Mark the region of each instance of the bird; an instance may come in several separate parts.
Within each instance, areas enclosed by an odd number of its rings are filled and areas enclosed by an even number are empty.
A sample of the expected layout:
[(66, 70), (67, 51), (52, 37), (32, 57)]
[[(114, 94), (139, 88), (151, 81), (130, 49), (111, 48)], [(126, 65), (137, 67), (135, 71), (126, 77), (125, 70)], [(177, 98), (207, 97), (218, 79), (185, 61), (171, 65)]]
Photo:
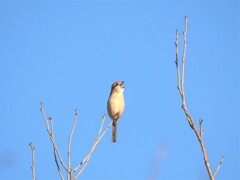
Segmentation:
[(117, 81), (112, 84), (110, 93), (107, 104), (107, 108), (108, 114), (112, 121), (112, 141), (114, 144), (117, 140), (117, 124), (119, 119), (122, 115), (124, 110), (125, 105), (123, 91), (124, 93), (124, 81)]

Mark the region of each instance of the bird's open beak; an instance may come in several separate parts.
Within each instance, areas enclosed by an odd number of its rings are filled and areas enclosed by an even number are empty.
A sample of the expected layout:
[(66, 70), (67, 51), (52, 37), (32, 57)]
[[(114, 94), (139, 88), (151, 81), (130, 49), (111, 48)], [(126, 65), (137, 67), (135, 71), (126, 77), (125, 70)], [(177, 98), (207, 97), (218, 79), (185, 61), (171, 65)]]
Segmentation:
[(124, 82), (123, 80), (121, 83), (121, 87), (124, 88), (124, 84), (123, 86)]

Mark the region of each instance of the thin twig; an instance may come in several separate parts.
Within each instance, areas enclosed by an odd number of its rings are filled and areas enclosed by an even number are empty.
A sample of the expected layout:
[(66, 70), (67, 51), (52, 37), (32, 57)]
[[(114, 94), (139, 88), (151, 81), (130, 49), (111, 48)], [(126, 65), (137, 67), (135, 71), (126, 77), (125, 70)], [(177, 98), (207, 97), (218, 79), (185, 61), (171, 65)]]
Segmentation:
[(185, 28), (183, 33), (184, 37), (184, 46), (183, 50), (182, 63), (182, 71), (181, 86), (182, 96), (183, 104), (186, 104), (185, 99), (184, 91), (184, 87), (185, 71), (185, 63), (186, 55), (187, 45), (187, 41), (186, 37), (188, 28), (188, 18), (189, 17), (185, 16)]
[(102, 118), (102, 120), (100, 128), (98, 132), (98, 136), (96, 137), (99, 137), (101, 133), (106, 117), (106, 114), (104, 114)]
[(80, 163), (74, 170), (73, 168), (73, 172), (77, 171), (79, 168), (79, 171), (73, 179), (77, 179), (78, 177), (83, 171), (87, 165), (89, 161), (94, 150), (99, 142), (106, 133), (111, 126), (112, 125), (112, 121), (111, 121), (103, 132), (102, 133), (102, 129), (105, 119), (106, 119), (106, 115), (104, 115), (102, 119), (101, 125), (97, 136), (88, 154)]
[[(54, 151), (54, 153), (56, 153), (60, 161), (60, 162), (65, 170), (68, 171), (68, 169), (64, 163), (62, 159), (61, 155), (58, 149), (54, 139), (54, 134), (52, 122), (52, 118), (50, 116), (49, 121), (47, 118), (45, 114), (44, 109), (43, 103), (41, 103), (40, 111), (41, 111), (45, 121), (47, 129), (47, 131), (49, 135), (51, 141), (53, 145)], [(62, 171), (59, 171), (60, 176), (61, 176), (62, 173), (60, 173)], [(57, 159), (55, 159), (56, 164), (59, 164), (57, 163)], [(60, 167), (58, 165), (56, 166)], [(50, 122), (50, 126), (49, 124)], [(61, 169), (57, 169), (59, 170)]]
[(48, 119), (49, 123), (50, 123), (49, 127), (49, 131), (50, 131), (52, 136), (54, 136), (54, 134), (53, 123), (51, 115)]
[(32, 164), (31, 168), (32, 170), (32, 174), (33, 180), (36, 180), (35, 169), (35, 148), (30, 141), (29, 146), (31, 147), (32, 155)]
[(53, 145), (54, 157), (54, 158), (58, 171), (60, 176), (62, 180), (64, 180), (64, 178), (61, 171), (57, 158), (56, 153), (56, 151)]
[(175, 62), (177, 70), (178, 82), (178, 86), (177, 87), (180, 93), (180, 94), (182, 98), (181, 89), (180, 81), (181, 77), (180, 72), (178, 65), (178, 41), (179, 33), (177, 29), (176, 32), (176, 40), (175, 44), (176, 50), (176, 58)]
[(78, 114), (78, 110), (76, 108), (75, 110), (74, 120), (73, 124), (70, 134), (68, 138), (68, 180), (70, 180), (72, 178), (72, 174), (70, 165), (71, 157), (71, 145), (73, 133), (76, 126), (76, 122)]
[(188, 113), (185, 97), (184, 87), (185, 69), (185, 64), (187, 45), (187, 36), (188, 22), (188, 18), (189, 17), (185, 16), (185, 28), (183, 33), (184, 39), (184, 44), (182, 60), (182, 71), (180, 75), (180, 72), (178, 64), (178, 32), (176, 29), (176, 40), (175, 44), (176, 50), (176, 60), (175, 62), (177, 71), (178, 85), (179, 94), (180, 94), (182, 101), (182, 108), (185, 114), (191, 128), (192, 128), (196, 135), (201, 147), (203, 153), (205, 165), (207, 169), (209, 176), (210, 179), (213, 180), (221, 165), (223, 161), (223, 156), (222, 158), (214, 174), (213, 174), (211, 170), (210, 165), (208, 158), (207, 151), (204, 144), (202, 137), (203, 136), (202, 123), (204, 121), (200, 120), (199, 122), (200, 126), (200, 131), (198, 131), (193, 119), (189, 112)]
[(202, 127), (203, 119), (201, 119), (199, 120), (200, 132), (199, 130), (200, 134), (200, 137), (203, 138), (203, 132)]
[[(53, 145), (54, 158), (59, 174), (62, 180), (64, 179), (63, 175), (62, 174), (61, 169), (58, 162), (57, 158), (56, 153), (60, 155), (59, 151), (58, 150), (56, 145), (54, 145), (55, 144), (54, 135), (54, 131), (52, 117), (47, 118), (49, 119), (49, 124), (50, 128), (49, 129), (51, 130), (51, 134), (50, 139), (53, 140), (54, 143)], [(59, 157), (60, 161), (61, 163), (61, 160)]]
[(223, 162), (224, 158), (224, 156), (222, 156), (217, 168), (215, 172), (214, 173), (214, 177), (215, 177)]
[[(64, 179), (63, 175), (62, 174), (61, 169), (58, 162), (56, 152), (57, 154), (57, 151), (54, 145), (53, 144), (54, 159), (55, 162), (58, 170), (58, 172), (62, 180)], [(54, 141), (54, 131), (52, 118), (51, 116), (48, 118), (49, 122), (49, 126), (51, 127), (49, 127), (51, 134), (51, 136), (50, 139), (51, 137)]]

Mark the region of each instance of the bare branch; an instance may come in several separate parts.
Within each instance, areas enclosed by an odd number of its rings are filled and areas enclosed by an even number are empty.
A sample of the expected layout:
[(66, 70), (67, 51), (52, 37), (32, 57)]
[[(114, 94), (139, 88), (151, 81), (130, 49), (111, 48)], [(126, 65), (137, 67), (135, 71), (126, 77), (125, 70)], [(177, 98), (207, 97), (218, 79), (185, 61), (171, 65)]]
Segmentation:
[(54, 136), (54, 132), (53, 125), (52, 117), (50, 116), (48, 119), (49, 123), (50, 121), (50, 125), (49, 129), (51, 133), (52, 136)]
[(222, 156), (217, 168), (215, 172), (214, 173), (214, 177), (215, 177), (223, 162), (224, 158), (224, 156)]
[(106, 114), (104, 114), (102, 118), (102, 120), (101, 124), (98, 134), (97, 138), (98, 137), (99, 137), (101, 133), (102, 129), (103, 126), (106, 118)]
[(106, 115), (104, 115), (102, 119), (102, 122), (97, 136), (88, 154), (80, 163), (77, 167), (73, 169), (73, 172), (77, 171), (79, 168), (79, 171), (75, 177), (72, 179), (77, 179), (78, 177), (83, 171), (87, 165), (89, 161), (94, 150), (99, 142), (106, 133), (111, 126), (112, 125), (112, 121), (111, 121), (103, 132), (102, 133), (102, 128), (106, 118)]
[(182, 71), (181, 86), (182, 96), (183, 104), (185, 104), (185, 100), (184, 89), (184, 85), (185, 69), (185, 61), (186, 57), (187, 43), (186, 34), (187, 36), (188, 22), (188, 18), (189, 17), (185, 16), (185, 28), (183, 33), (184, 37), (184, 46), (183, 50), (182, 63)]
[[(55, 155), (57, 154), (58, 159), (59, 157), (60, 162), (65, 170), (68, 171), (68, 169), (64, 163), (63, 161), (60, 153), (55, 142), (54, 135), (53, 127), (52, 123), (52, 119), (51, 116), (48, 120), (45, 114), (44, 109), (43, 103), (41, 103), (40, 111), (41, 111), (44, 118), (46, 124), (47, 130), (48, 133), (54, 149), (54, 153)], [(55, 156), (55, 161), (58, 168), (59, 175), (61, 176), (62, 179), (62, 174), (57, 161), (57, 159)], [(50, 122), (50, 126), (49, 124)]]
[(29, 145), (31, 149), (32, 153), (32, 164), (31, 168), (32, 170), (32, 174), (33, 180), (36, 180), (35, 169), (35, 148), (30, 141)]
[[(70, 134), (68, 138), (68, 166), (67, 168), (63, 161), (59, 151), (55, 142), (54, 135), (53, 122), (51, 117), (47, 118), (45, 114), (44, 109), (43, 103), (41, 103), (40, 111), (41, 111), (44, 118), (49, 136), (53, 146), (54, 156), (55, 162), (60, 176), (62, 180), (64, 179), (63, 175), (62, 174), (61, 169), (59, 165), (58, 160), (59, 159), (62, 166), (67, 172), (67, 176), (68, 180), (76, 179), (83, 171), (87, 165), (89, 161), (91, 156), (97, 145), (102, 138), (106, 133), (111, 126), (112, 125), (112, 121), (111, 121), (103, 132), (102, 131), (103, 126), (106, 118), (106, 115), (103, 116), (102, 119), (101, 125), (98, 132), (97, 136), (87, 156), (81, 161), (79, 165), (74, 168), (71, 169), (71, 146), (72, 138), (76, 125), (77, 118), (78, 114), (78, 110), (76, 108), (75, 113), (74, 120), (72, 128)], [(80, 171), (74, 176), (76, 177), (72, 177), (74, 172), (76, 172), (78, 170)]]
[(182, 92), (180, 83), (181, 81), (180, 82), (181, 77), (180, 72), (178, 65), (178, 41), (179, 33), (177, 29), (176, 31), (176, 40), (175, 44), (176, 50), (176, 58), (175, 62), (177, 71), (178, 82), (178, 86), (177, 87), (180, 93), (180, 94), (182, 98), (181, 90)]
[(175, 62), (177, 71), (178, 85), (179, 94), (180, 94), (182, 101), (182, 108), (185, 114), (191, 128), (192, 128), (196, 135), (201, 147), (203, 153), (205, 165), (207, 169), (208, 173), (210, 179), (213, 180), (216, 174), (222, 163), (223, 159), (223, 157), (221, 160), (215, 173), (213, 174), (211, 170), (210, 165), (208, 158), (207, 151), (204, 144), (202, 137), (203, 135), (202, 124), (203, 120), (200, 119), (199, 123), (200, 127), (200, 131), (197, 130), (196, 126), (192, 117), (188, 111), (187, 108), (184, 89), (185, 68), (186, 53), (187, 47), (187, 38), (188, 22), (188, 18), (189, 17), (185, 16), (185, 28), (183, 33), (184, 39), (184, 44), (182, 60), (182, 70), (180, 75), (180, 72), (178, 64), (178, 36), (179, 34), (177, 30), (176, 31), (176, 40), (175, 44), (176, 50), (176, 60)]
[(199, 121), (200, 129), (199, 134), (200, 132), (200, 137), (203, 138), (203, 132), (202, 127), (203, 119), (200, 119)]
[(57, 158), (56, 154), (56, 150), (54, 149), (54, 145), (53, 147), (54, 154), (54, 158), (58, 171), (58, 172), (62, 180), (64, 180), (64, 178), (61, 171)]
[[(192, 118), (187, 109), (186, 103), (183, 103), (182, 104), (182, 108), (184, 111), (187, 119), (191, 128), (193, 129), (194, 127), (192, 126), (196, 125), (192, 123), (194, 123)], [(182, 93), (182, 98), (183, 96), (182, 100), (182, 102), (184, 102), (183, 99), (185, 99), (185, 95), (183, 90), (181, 93)]]
[(76, 126), (76, 122), (78, 114), (78, 110), (76, 108), (75, 111), (74, 120), (73, 124), (72, 129), (68, 138), (68, 179), (69, 179), (73, 178), (70, 176), (72, 176), (70, 164), (71, 158), (71, 143), (74, 130)]

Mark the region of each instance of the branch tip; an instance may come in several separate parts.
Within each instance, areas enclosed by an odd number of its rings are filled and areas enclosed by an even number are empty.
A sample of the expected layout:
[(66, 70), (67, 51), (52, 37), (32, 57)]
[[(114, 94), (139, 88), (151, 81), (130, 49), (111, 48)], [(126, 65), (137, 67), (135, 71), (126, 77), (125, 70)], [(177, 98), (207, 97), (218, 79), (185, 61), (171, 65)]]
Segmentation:
[(75, 116), (78, 115), (78, 109), (76, 107), (75, 112)]
[(32, 144), (32, 142), (30, 142), (29, 145), (31, 149), (32, 153), (32, 164), (31, 168), (32, 172), (32, 176), (33, 180), (36, 180), (35, 169), (35, 148)]
[(215, 177), (218, 172), (218, 171), (220, 168), (222, 164), (224, 159), (224, 154), (221, 158), (221, 159), (216, 170), (217, 171), (215, 171), (213, 176)]
[(106, 112), (102, 117), (102, 119), (105, 119), (107, 117)]

